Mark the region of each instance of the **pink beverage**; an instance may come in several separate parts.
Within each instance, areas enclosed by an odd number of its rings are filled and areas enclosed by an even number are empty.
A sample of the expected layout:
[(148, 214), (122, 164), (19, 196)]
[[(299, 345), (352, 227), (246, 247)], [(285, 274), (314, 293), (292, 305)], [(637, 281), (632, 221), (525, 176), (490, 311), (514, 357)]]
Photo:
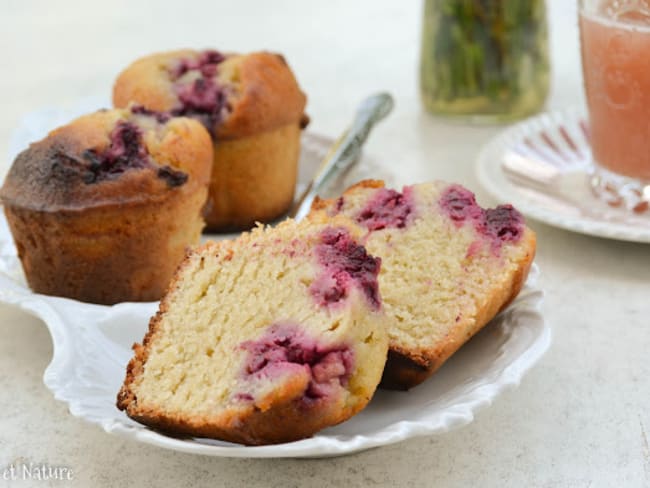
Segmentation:
[(612, 172), (629, 177), (644, 180), (650, 180), (650, 0), (603, 0), (594, 2), (582, 1), (580, 15), (581, 46), (584, 80), (588, 106), (593, 156), (597, 164)]

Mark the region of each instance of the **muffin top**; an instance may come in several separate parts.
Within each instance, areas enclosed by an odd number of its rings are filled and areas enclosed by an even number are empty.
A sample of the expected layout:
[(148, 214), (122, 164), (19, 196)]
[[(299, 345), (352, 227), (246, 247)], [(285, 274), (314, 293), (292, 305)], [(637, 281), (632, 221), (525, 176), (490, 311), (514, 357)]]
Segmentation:
[(0, 199), (6, 205), (44, 211), (75, 210), (101, 206), (135, 204), (165, 199), (178, 192), (190, 192), (208, 184), (212, 158), (212, 142), (206, 129), (195, 120), (181, 117), (173, 118), (163, 114), (151, 112), (138, 105), (125, 109), (103, 110), (83, 116), (51, 132), (46, 138), (33, 144), (17, 156), (0, 191)]
[(304, 112), (306, 97), (299, 87), (291, 70), (281, 55), (264, 52), (257, 52), (245, 55), (225, 54), (212, 50), (181, 50), (170, 52), (154, 54), (135, 61), (118, 76), (113, 89), (113, 102), (116, 107), (125, 107), (132, 102), (151, 110), (178, 116), (188, 116), (201, 121), (215, 139), (228, 139), (243, 137), (293, 123), (307, 124)]

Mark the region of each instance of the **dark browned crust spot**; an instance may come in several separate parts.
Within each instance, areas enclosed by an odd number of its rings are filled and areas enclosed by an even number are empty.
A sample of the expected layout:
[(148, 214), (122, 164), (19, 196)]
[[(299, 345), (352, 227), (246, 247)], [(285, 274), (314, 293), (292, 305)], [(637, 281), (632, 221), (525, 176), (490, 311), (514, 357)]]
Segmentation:
[(405, 354), (400, 353), (396, 348), (388, 350), (387, 365), (391, 367), (385, 367), (380, 384), (381, 388), (393, 390), (408, 390), (412, 385), (416, 385), (422, 382), (431, 374), (430, 369), (426, 366), (418, 363)]
[(310, 122), (310, 118), (308, 114), (304, 113), (303, 114), (299, 123), (300, 128), (304, 130), (309, 124)]

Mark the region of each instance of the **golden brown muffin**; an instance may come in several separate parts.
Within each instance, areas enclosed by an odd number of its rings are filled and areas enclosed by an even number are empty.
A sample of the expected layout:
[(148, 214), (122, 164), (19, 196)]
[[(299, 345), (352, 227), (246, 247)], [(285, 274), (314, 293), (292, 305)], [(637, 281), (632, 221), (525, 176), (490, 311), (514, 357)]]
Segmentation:
[(265, 444), (291, 441), (310, 436), (326, 426), (340, 423), (364, 408), (378, 385), (386, 359), (388, 342), (377, 283), (380, 261), (368, 254), (358, 240), (362, 231), (342, 217), (321, 223), (285, 221), (274, 228), (257, 228), (233, 241), (211, 242), (191, 253), (183, 262), (151, 323), (141, 346), (137, 344), (116, 404), (132, 418), (149, 426), (177, 434), (207, 437), (248, 444)]
[(249, 229), (256, 221), (266, 222), (278, 217), (287, 211), (293, 200), (300, 149), (300, 134), (306, 120), (304, 113), (306, 99), (289, 67), (282, 56), (266, 52), (259, 52), (245, 55), (225, 54), (214, 51), (183, 50), (151, 55), (135, 61), (118, 76), (113, 89), (113, 102), (116, 107), (126, 107), (132, 102), (150, 110), (195, 118), (203, 123), (214, 138), (214, 163), (206, 212), (207, 230)]
[(339, 199), (315, 201), (310, 218), (323, 219), (322, 215), (345, 215), (368, 230), (364, 244), (370, 253), (383, 259), (379, 285), (389, 322), (390, 351), (381, 386), (393, 389), (408, 389), (422, 382), (432, 374), (455, 352), (515, 298), (523, 286), (535, 253), (536, 245), (534, 232), (526, 227), (522, 215), (510, 205), (501, 205), (492, 209), (484, 209), (478, 205), (473, 194), (462, 186), (439, 181), (408, 186), (401, 192), (386, 188), (381, 181), (367, 180), (350, 187)]
[(53, 131), (44, 139), (33, 144), (16, 158), (0, 191), (0, 195), (28, 283), (35, 292), (104, 304), (126, 301), (159, 300), (188, 246), (198, 243), (204, 223), (201, 214), (206, 198), (212, 158), (212, 144), (208, 133), (202, 125), (189, 118), (172, 118), (137, 110), (106, 110), (83, 116)]

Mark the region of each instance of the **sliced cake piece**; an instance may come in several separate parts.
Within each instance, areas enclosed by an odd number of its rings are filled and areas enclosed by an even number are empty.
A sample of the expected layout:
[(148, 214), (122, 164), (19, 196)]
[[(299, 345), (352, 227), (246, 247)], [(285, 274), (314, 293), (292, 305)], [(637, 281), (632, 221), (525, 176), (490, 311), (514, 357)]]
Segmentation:
[(388, 359), (381, 386), (394, 389), (409, 389), (425, 380), (471, 337), (514, 299), (524, 283), (535, 252), (535, 233), (525, 226), (523, 216), (510, 205), (501, 205), (492, 209), (484, 209), (477, 204), (473, 193), (459, 185), (437, 182), (407, 186), (400, 192), (386, 188), (381, 181), (368, 180), (351, 187), (337, 200), (316, 200), (310, 218), (322, 219), (324, 214), (331, 216), (341, 214), (366, 227), (368, 234), (364, 242), (368, 252), (382, 259), (382, 270), (379, 277), (379, 285), (388, 321), (390, 344)]
[(168, 432), (249, 444), (279, 443), (308, 437), (323, 428), (344, 421), (367, 405), (380, 380), (389, 347), (377, 281), (381, 261), (369, 255), (356, 238), (363, 232), (344, 217), (323, 223), (286, 221), (275, 228), (257, 228), (235, 240), (206, 244), (186, 257), (151, 323), (142, 345), (134, 344), (135, 356), (128, 365), (126, 379), (118, 397), (118, 407), (139, 422)]

